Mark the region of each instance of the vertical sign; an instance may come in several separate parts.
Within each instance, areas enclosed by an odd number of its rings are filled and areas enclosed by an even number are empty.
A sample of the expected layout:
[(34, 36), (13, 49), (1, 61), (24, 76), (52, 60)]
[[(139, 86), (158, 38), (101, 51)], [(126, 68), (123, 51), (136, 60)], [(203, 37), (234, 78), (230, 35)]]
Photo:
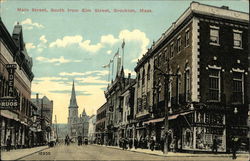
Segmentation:
[(9, 86), (8, 91), (8, 95), (12, 97), (14, 96), (14, 77), (16, 66), (16, 64), (6, 64), (6, 67), (8, 71), (9, 76), (8, 74), (8, 88)]

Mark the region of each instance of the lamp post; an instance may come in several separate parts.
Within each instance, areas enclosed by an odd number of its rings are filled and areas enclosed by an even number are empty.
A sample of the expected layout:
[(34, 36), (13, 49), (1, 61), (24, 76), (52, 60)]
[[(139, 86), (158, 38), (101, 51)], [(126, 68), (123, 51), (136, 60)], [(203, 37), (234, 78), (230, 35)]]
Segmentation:
[[(168, 135), (169, 125), (168, 116), (169, 114), (168, 109), (169, 95), (168, 97), (169, 85), (169, 78), (172, 77), (176, 76), (177, 77), (180, 75), (176, 74), (172, 74), (166, 73), (157, 67), (155, 65), (154, 68), (160, 72), (160, 75), (164, 76), (164, 91), (165, 107), (164, 114), (165, 118), (164, 125), (165, 136), (164, 149), (163, 153), (166, 154), (168, 153)], [(169, 67), (169, 63), (168, 61), (168, 65)], [(169, 68), (170, 67), (166, 68), (169, 69)]]

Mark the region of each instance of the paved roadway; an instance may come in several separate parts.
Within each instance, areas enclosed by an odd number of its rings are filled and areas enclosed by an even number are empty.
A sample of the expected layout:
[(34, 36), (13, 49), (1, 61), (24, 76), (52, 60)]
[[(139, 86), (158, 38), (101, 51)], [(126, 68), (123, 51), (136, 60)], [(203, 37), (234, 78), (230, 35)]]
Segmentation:
[[(20, 159), (23, 160), (152, 160), (160, 160), (175, 161), (179, 160), (180, 161), (187, 160), (192, 161), (196, 160), (201, 161), (234, 161), (230, 158), (217, 156), (219, 157), (185, 157), (181, 156), (177, 157), (167, 157), (147, 154), (143, 153), (133, 152), (125, 150), (109, 148), (104, 146), (91, 145), (87, 145), (79, 146), (72, 144), (68, 146), (64, 145), (59, 145), (55, 147), (43, 150), (43, 151), (34, 154)], [(245, 161), (248, 159), (246, 158), (238, 158), (237, 161)]]

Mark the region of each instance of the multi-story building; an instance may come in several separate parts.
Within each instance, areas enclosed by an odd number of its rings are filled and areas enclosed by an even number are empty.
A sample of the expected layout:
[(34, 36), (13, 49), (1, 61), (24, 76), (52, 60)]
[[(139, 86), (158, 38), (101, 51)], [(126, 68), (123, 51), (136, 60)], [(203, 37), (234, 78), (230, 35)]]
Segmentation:
[(107, 126), (107, 119), (106, 115), (107, 107), (108, 109), (107, 103), (105, 103), (97, 110), (96, 121), (96, 126), (95, 130), (96, 142), (99, 144), (106, 144), (106, 139), (107, 141), (106, 136), (107, 138), (106, 130), (105, 130)]
[[(25, 45), (23, 38), (23, 33), (22, 26), (18, 24), (15, 25), (11, 36), (0, 17), (0, 31), (1, 35), (0, 42), (0, 88), (1, 110), (0, 114), (1, 140), (1, 147), (5, 147), (7, 138), (10, 137), (11, 141), (11, 145), (14, 147), (29, 147), (29, 137), (32, 132), (29, 125), (33, 124), (32, 119), (33, 116), (32, 113), (34, 107), (31, 104), (31, 83), (34, 76), (32, 70), (32, 58), (28, 54), (26, 50)], [(4, 106), (7, 104), (2, 104), (4, 99), (10, 99), (14, 100), (13, 105), (15, 104), (15, 106)], [(11, 65), (11, 69), (7, 67)], [(3, 109), (1, 108), (6, 107)]]
[[(149, 57), (154, 57), (154, 63), (161, 71), (154, 69), (154, 78), (153, 113), (152, 118), (144, 123), (147, 127), (146, 135), (149, 137), (155, 136), (157, 142), (167, 134), (169, 145), (173, 137), (175, 137), (179, 148), (183, 150), (192, 150), (211, 151), (211, 146), (213, 143), (213, 139), (217, 139), (218, 145), (218, 151), (224, 152), (229, 150), (232, 136), (239, 137), (241, 142), (240, 149), (247, 149), (249, 144), (247, 136), (248, 129), (247, 124), (248, 114), (247, 89), (247, 83), (248, 71), (249, 65), (247, 61), (248, 51), (248, 30), (249, 16), (247, 13), (230, 10), (227, 6), (215, 7), (193, 2), (190, 6), (153, 45), (150, 50), (150, 56), (146, 54), (141, 61)], [(169, 129), (166, 133), (164, 123), (167, 112), (169, 115), (168, 119)], [(173, 74), (165, 78), (161, 73)], [(142, 72), (137, 72), (139, 79)], [(167, 103), (167, 111), (165, 109), (165, 103)], [(137, 83), (142, 85), (142, 81)]]
[(89, 122), (88, 137), (88, 138), (90, 142), (90, 143), (94, 143), (96, 139), (95, 135), (96, 127), (96, 115), (92, 115), (91, 117), (90, 115)]
[(121, 94), (121, 102), (122, 114), (122, 122), (120, 127), (121, 135), (122, 139), (124, 137), (129, 138), (131, 139), (135, 137), (135, 130), (136, 124), (134, 117), (134, 109), (135, 91), (135, 83), (136, 85), (135, 79), (133, 79), (132, 80), (131, 75), (129, 72), (128, 79), (126, 79), (125, 86)]
[(153, 118), (153, 96), (154, 92), (153, 90), (154, 62), (154, 58), (152, 53), (152, 49), (150, 48), (144, 56), (138, 61), (136, 66), (135, 69), (136, 74), (137, 74), (136, 79), (135, 100), (134, 111), (136, 121), (137, 119), (136, 130), (136, 137), (139, 141), (140, 140), (147, 137), (148, 130), (147, 130), (145, 122), (152, 118)]
[(52, 124), (53, 106), (53, 101), (48, 99), (47, 96), (43, 96), (42, 98), (39, 98), (39, 94), (37, 92), (36, 97), (37, 98), (32, 98), (31, 100), (34, 105), (38, 108), (37, 113), (37, 119), (40, 123), (41, 127), (41, 131), (38, 132), (37, 135), (39, 143), (39, 144), (43, 144), (47, 143), (50, 139), (51, 138)]
[(86, 113), (84, 108), (82, 114), (80, 114), (78, 125), (79, 123), (78, 129), (80, 130), (78, 131), (79, 135), (80, 135), (85, 138), (88, 138), (89, 122), (89, 117)]

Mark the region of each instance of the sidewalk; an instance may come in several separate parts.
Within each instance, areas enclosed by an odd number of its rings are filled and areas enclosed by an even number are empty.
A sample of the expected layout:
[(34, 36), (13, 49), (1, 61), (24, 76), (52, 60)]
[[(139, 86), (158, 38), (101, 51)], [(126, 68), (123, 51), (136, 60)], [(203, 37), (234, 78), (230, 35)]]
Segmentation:
[[(167, 155), (162, 152), (163, 151), (157, 150), (151, 151), (150, 149), (146, 149), (136, 148), (138, 149), (133, 148), (132, 149), (128, 149), (125, 151), (130, 151), (134, 152), (147, 154), (160, 156), (171, 157), (232, 157), (232, 154), (226, 154), (220, 153), (216, 154), (206, 153), (185, 153), (175, 152), (177, 153), (172, 152), (168, 152), (168, 154)], [(239, 158), (249, 158), (249, 154), (245, 153), (238, 153), (237, 156)], [(110, 146), (100, 145), (94, 144), (97, 146), (104, 146), (110, 148), (122, 150), (123, 149), (116, 146)]]
[(24, 157), (35, 153), (43, 150), (49, 148), (48, 146), (42, 146), (38, 147), (30, 148), (23, 149), (19, 149), (13, 150), (6, 152), (8, 151), (1, 151), (1, 158), (0, 160), (17, 160)]

